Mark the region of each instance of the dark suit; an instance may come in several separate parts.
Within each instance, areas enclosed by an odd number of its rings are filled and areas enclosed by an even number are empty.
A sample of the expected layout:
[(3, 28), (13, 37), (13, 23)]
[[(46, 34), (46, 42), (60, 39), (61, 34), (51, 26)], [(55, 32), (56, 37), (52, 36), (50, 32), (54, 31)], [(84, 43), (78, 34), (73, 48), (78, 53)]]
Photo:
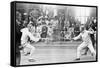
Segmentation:
[(20, 47), (19, 49), (20, 44), (21, 40), (20, 42), (21, 35), (20, 28), (21, 30), (21, 25), (18, 25), (16, 22), (16, 25), (15, 30), (16, 28), (15, 33), (15, 39), (16, 43), (15, 41), (16, 52), (15, 50), (16, 54), (16, 65), (20, 65), (21, 54), (20, 53)]

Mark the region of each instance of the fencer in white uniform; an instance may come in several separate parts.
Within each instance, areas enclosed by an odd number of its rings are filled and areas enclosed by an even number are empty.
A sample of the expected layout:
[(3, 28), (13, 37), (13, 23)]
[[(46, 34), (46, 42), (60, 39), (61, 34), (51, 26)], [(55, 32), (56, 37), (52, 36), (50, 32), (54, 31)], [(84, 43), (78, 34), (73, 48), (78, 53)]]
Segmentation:
[[(32, 57), (34, 50), (35, 52), (35, 47), (32, 45), (28, 39), (29, 39), (35, 42), (39, 41), (39, 38), (36, 38), (31, 31), (32, 31), (31, 26), (32, 25), (29, 25), (25, 28), (21, 29), (22, 34), (21, 39), (21, 46), (22, 44), (24, 54), (30, 53), (28, 56), (28, 58), (32, 60), (33, 59)], [(29, 48), (31, 50), (26, 50)]]
[(96, 54), (96, 53), (93, 47), (92, 42), (90, 38), (90, 35), (88, 34), (93, 34), (95, 32), (93, 31), (88, 31), (84, 29), (86, 28), (82, 27), (81, 28), (81, 32), (78, 36), (73, 38), (73, 40), (77, 40), (77, 39), (81, 38), (83, 42), (77, 47), (77, 56), (76, 60), (80, 60), (81, 52), (82, 49), (86, 47), (88, 47), (91, 52), (91, 53), (94, 57)]

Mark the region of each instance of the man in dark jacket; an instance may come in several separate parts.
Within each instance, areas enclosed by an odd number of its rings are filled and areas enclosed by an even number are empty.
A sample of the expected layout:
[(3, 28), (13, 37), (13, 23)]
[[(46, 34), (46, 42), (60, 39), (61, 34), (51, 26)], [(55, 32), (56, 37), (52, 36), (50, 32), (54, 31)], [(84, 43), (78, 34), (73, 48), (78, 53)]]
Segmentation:
[(15, 13), (19, 15), (16, 15), (16, 19), (15, 28), (15, 42), (16, 40), (15, 44), (16, 50), (15, 48), (16, 52), (15, 50), (16, 54), (16, 65), (20, 65), (21, 55), (20, 50), (19, 46), (20, 48), (20, 43), (21, 41), (20, 40), (22, 32), (21, 34), (20, 30), (22, 27), (21, 14), (22, 13), (17, 12)]
[(21, 26), (17, 24), (17, 21), (16, 23), (16, 31), (15, 29), (16, 32), (15, 37), (16, 45), (15, 43), (16, 47), (16, 65), (20, 65), (21, 54), (20, 53), (20, 47), (19, 49), (20, 45), (21, 31), (20, 33)]

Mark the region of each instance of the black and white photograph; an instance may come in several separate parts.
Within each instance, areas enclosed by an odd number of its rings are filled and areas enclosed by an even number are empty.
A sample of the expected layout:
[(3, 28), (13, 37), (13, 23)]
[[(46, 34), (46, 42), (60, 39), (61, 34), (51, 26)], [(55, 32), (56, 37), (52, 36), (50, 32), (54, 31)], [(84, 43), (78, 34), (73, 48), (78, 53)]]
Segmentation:
[[(50, 4), (44, 3), (18, 2), (13, 2), (13, 4), (11, 7), (11, 8), (13, 12), (11, 16), (12, 16), (13, 21), (11, 22), (12, 26), (11, 29), (13, 33), (12, 38), (13, 36), (12, 41), (14, 45), (11, 45), (11, 48), (13, 48), (12, 54), (14, 54), (14, 59), (12, 63), (14, 64), (11, 64), (17, 66), (32, 65), (39, 65), (52, 64), (69, 63), (88, 62), (96, 62), (97, 60), (97, 47), (98, 49), (97, 38), (98, 29), (97, 24), (98, 26), (97, 6), (78, 5), (62, 4)], [(13, 59), (12, 57), (11, 59)]]

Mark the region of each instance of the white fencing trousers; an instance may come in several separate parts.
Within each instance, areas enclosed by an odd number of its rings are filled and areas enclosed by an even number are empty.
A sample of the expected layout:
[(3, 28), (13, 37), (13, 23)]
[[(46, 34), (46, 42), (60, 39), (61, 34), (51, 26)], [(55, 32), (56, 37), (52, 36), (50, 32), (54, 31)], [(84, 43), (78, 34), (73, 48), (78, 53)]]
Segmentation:
[(81, 54), (82, 53), (80, 53), (83, 48), (88, 47), (91, 52), (95, 57), (96, 53), (93, 47), (92, 42), (87, 42), (89, 43), (83, 42), (78, 46), (77, 51), (77, 58), (80, 58)]
[[(29, 56), (27, 57), (31, 58), (35, 50), (35, 47), (33, 46), (29, 43), (25, 44), (26, 46), (24, 49), (24, 51), (25, 53), (30, 52)], [(28, 48), (29, 48), (29, 49), (28, 50)]]

